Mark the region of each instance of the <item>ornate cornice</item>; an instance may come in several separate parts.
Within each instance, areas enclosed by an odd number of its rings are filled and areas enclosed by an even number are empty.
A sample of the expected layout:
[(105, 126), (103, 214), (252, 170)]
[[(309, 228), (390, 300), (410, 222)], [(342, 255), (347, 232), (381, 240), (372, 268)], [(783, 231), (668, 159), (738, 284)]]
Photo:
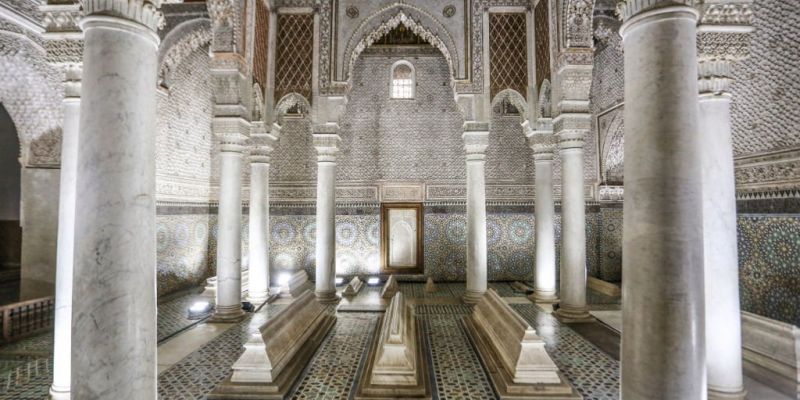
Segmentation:
[(155, 32), (164, 27), (165, 23), (165, 19), (159, 8), (162, 0), (83, 0), (81, 1), (85, 17), (86, 16), (98, 15), (103, 16), (113, 16), (137, 22), (149, 28)]
[(752, 0), (697, 0), (696, 7), (700, 13), (699, 24), (702, 29), (714, 29), (714, 27), (732, 27), (736, 26), (747, 27), (752, 27), (754, 22), (754, 16), (751, 8)]
[(81, 34), (81, 30), (79, 26), (79, 22), (82, 16), (79, 2), (72, 4), (46, 4), (39, 7), (42, 14), (42, 24), (45, 29), (47, 35), (55, 34), (74, 33)]

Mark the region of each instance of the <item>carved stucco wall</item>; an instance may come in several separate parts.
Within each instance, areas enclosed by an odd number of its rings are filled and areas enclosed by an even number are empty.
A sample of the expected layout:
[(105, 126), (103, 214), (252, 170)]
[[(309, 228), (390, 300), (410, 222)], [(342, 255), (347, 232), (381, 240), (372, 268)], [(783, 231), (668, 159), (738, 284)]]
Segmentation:
[[(800, 115), (796, 112), (797, 100), (800, 96), (800, 82), (793, 77), (800, 75), (800, 54), (797, 50), (800, 45), (800, 10), (792, 3), (778, 0), (762, 0), (753, 3), (755, 32), (752, 36), (751, 57), (735, 65), (734, 70), (732, 116), (734, 152), (736, 157), (795, 148), (800, 147)], [(618, 140), (610, 148), (602, 150), (607, 138), (612, 138), (624, 128), (624, 121), (611, 122), (615, 113), (622, 113), (623, 107), (612, 109), (624, 100), (623, 56), (618, 32), (619, 22), (612, 18), (602, 18), (602, 12), (595, 22), (595, 37), (597, 41), (591, 100), (594, 117), (593, 128), (597, 133), (601, 149), (600, 158), (621, 159), (623, 140)], [(755, 165), (751, 167), (748, 162), (737, 162), (737, 185), (742, 186), (774, 180), (800, 180), (800, 167), (797, 162), (774, 162), (786, 157), (777, 156), (770, 159), (753, 160), (753, 163), (773, 162), (774, 166)], [(609, 123), (598, 129), (596, 122), (605, 118)]]
[[(419, 54), (407, 56), (383, 55), (367, 52), (356, 62), (352, 89), (346, 111), (340, 123), (342, 140), (337, 158), (337, 184), (373, 183), (379, 181), (446, 182), (463, 186), (466, 178), (465, 158), (461, 136), (463, 120), (453, 99), (447, 63), (440, 54)], [(495, 113), (490, 134), (490, 144), (487, 151), (486, 175), (487, 181), (531, 185), (533, 181), (532, 153), (525, 140), (518, 116), (501, 116)], [(316, 180), (316, 154), (311, 143), (309, 122), (302, 119), (287, 119), (281, 132), (280, 140), (272, 159), (271, 178), (275, 184), (313, 184)], [(415, 67), (417, 83), (415, 100), (394, 100), (389, 98), (390, 69), (393, 63), (402, 59), (410, 61)]]
[(209, 65), (208, 46), (204, 45), (196, 49), (186, 56), (169, 75), (170, 89), (159, 96), (156, 144), (157, 199), (162, 200), (175, 199), (199, 201), (209, 201), (212, 189), (218, 186), (218, 166), (215, 143), (211, 130), (212, 104), (212, 85)]
[[(734, 72), (732, 116), (737, 187), (741, 191), (770, 190), (770, 185), (763, 186), (764, 182), (775, 181), (790, 182), (789, 187), (797, 188), (800, 171), (795, 150), (800, 144), (800, 117), (797, 113), (797, 100), (800, 96), (800, 83), (794, 77), (800, 75), (800, 54), (796, 50), (800, 45), (800, 9), (790, 2), (778, 0), (762, 0), (754, 2), (755, 27), (750, 58), (736, 65)], [(738, 241), (741, 305), (744, 310), (796, 325), (800, 323), (800, 300), (798, 293), (800, 271), (797, 262), (800, 251), (797, 198), (755, 200), (750, 196), (739, 202)], [(619, 136), (624, 129), (622, 100), (624, 100), (623, 57), (618, 29), (619, 23), (615, 18), (601, 18), (595, 24), (596, 49), (592, 93), (593, 129), (597, 130), (601, 165), (604, 160), (611, 167), (622, 158), (623, 139)], [(622, 217), (621, 209), (603, 208), (600, 248), (600, 271), (607, 277), (621, 276), (621, 229), (607, 230), (612, 227), (618, 227)], [(611, 171), (606, 174), (612, 178), (617, 171)]]
[(734, 69), (734, 82), (731, 89), (734, 94), (732, 110), (733, 118), (734, 150), (737, 155), (742, 155), (800, 146), (800, 115), (797, 111), (800, 94), (800, 52), (800, 9), (796, 2), (780, 0), (760, 0), (753, 3), (755, 33), (752, 38), (751, 57)]
[[(407, 57), (363, 54), (354, 66), (353, 87), (350, 93), (347, 109), (342, 119), (340, 166), (337, 175), (338, 181), (374, 181), (378, 180), (433, 181), (462, 180), (466, 178), (463, 144), (461, 137), (463, 120), (453, 99), (447, 62), (440, 54), (432, 54)], [(390, 69), (393, 63), (404, 58), (415, 66), (417, 89), (413, 100), (390, 99)]]
[(47, 62), (43, 49), (35, 42), (21, 34), (21, 30), (10, 27), (13, 31), (0, 30), (0, 71), (3, 71), (3, 79), (0, 83), (0, 101), (6, 109), (17, 127), (23, 149), (30, 147), (30, 151), (22, 153), (24, 163), (28, 165), (58, 165), (60, 161), (61, 122), (63, 118), (61, 99), (63, 91), (61, 83), (62, 73)]

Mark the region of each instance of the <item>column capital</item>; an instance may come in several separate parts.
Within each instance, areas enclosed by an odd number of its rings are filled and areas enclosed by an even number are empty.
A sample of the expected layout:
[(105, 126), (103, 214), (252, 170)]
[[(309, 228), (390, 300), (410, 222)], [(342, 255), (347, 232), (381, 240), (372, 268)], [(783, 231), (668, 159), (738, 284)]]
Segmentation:
[(165, 26), (165, 20), (163, 15), (159, 9), (162, 1), (160, 0), (82, 0), (83, 13), (85, 17), (81, 20), (80, 24), (82, 28), (88, 17), (96, 16), (115, 17), (135, 22), (145, 26), (154, 32), (156, 32)]
[(567, 130), (565, 131), (561, 131), (557, 136), (559, 149), (563, 150), (572, 149), (582, 149), (585, 143), (585, 139), (588, 131), (580, 130)]
[(703, 0), (696, 5), (699, 15), (697, 40), (698, 62), (698, 85), (700, 94), (728, 94), (729, 87), (733, 80), (732, 69), (735, 63), (750, 56), (750, 49), (751, 35), (754, 30), (753, 23), (753, 14), (751, 10), (752, 0)]
[(556, 135), (560, 135), (566, 131), (578, 131), (589, 132), (591, 129), (591, 123), (592, 113), (562, 113), (552, 120), (552, 128)]
[(693, 0), (618, 0), (617, 5), (617, 11), (622, 20), (626, 22), (631, 18), (643, 12), (652, 10), (674, 6), (691, 6)]
[(489, 124), (485, 123), (471, 124), (465, 123), (462, 138), (464, 142), (464, 146), (466, 153), (466, 158), (467, 162), (476, 161), (484, 161), (486, 156), (486, 152), (489, 142)]
[(544, 161), (552, 161), (553, 159), (556, 148), (556, 137), (552, 133), (544, 132), (538, 132), (528, 137), (528, 143), (533, 151), (533, 157), (535, 162)]
[(313, 135), (313, 144), (317, 152), (317, 158), (318, 162), (335, 162), (341, 140), (340, 136), (336, 133), (315, 133)]
[(241, 153), (245, 151), (248, 137), (250, 133), (251, 126), (250, 122), (242, 118), (234, 117), (215, 117), (212, 121), (212, 131), (219, 140), (221, 152), (236, 152)]
[(69, 63), (64, 65), (64, 102), (80, 100), (81, 91), (82, 63)]
[(249, 160), (251, 164), (259, 163), (268, 164), (271, 158), (271, 154), (277, 141), (277, 137), (265, 131), (263, 122), (259, 121), (260, 122), (254, 122), (249, 139), (249, 143), (250, 155)]

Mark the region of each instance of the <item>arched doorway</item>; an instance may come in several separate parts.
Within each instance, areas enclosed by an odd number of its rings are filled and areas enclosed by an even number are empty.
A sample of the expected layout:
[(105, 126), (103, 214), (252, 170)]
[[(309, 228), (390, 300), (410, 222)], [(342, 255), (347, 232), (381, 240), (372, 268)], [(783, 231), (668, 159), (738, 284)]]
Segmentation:
[(21, 171), (19, 160), (20, 145), (16, 128), (10, 116), (4, 107), (0, 102), (0, 305), (18, 301), (19, 293), (19, 277), (21, 254), (20, 195)]

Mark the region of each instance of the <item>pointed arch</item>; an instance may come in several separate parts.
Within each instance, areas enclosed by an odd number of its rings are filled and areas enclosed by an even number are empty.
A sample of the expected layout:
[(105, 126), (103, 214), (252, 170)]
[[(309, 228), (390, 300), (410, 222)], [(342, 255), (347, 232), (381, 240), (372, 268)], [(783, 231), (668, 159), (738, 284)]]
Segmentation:
[(345, 48), (342, 70), (343, 80), (348, 81), (352, 73), (353, 67), (360, 54), (375, 42), (401, 23), (423, 39), (441, 51), (449, 65), (452, 77), (458, 78), (459, 58), (455, 42), (443, 24), (427, 12), (421, 9), (407, 4), (396, 3), (373, 14), (362, 22), (350, 37)]

